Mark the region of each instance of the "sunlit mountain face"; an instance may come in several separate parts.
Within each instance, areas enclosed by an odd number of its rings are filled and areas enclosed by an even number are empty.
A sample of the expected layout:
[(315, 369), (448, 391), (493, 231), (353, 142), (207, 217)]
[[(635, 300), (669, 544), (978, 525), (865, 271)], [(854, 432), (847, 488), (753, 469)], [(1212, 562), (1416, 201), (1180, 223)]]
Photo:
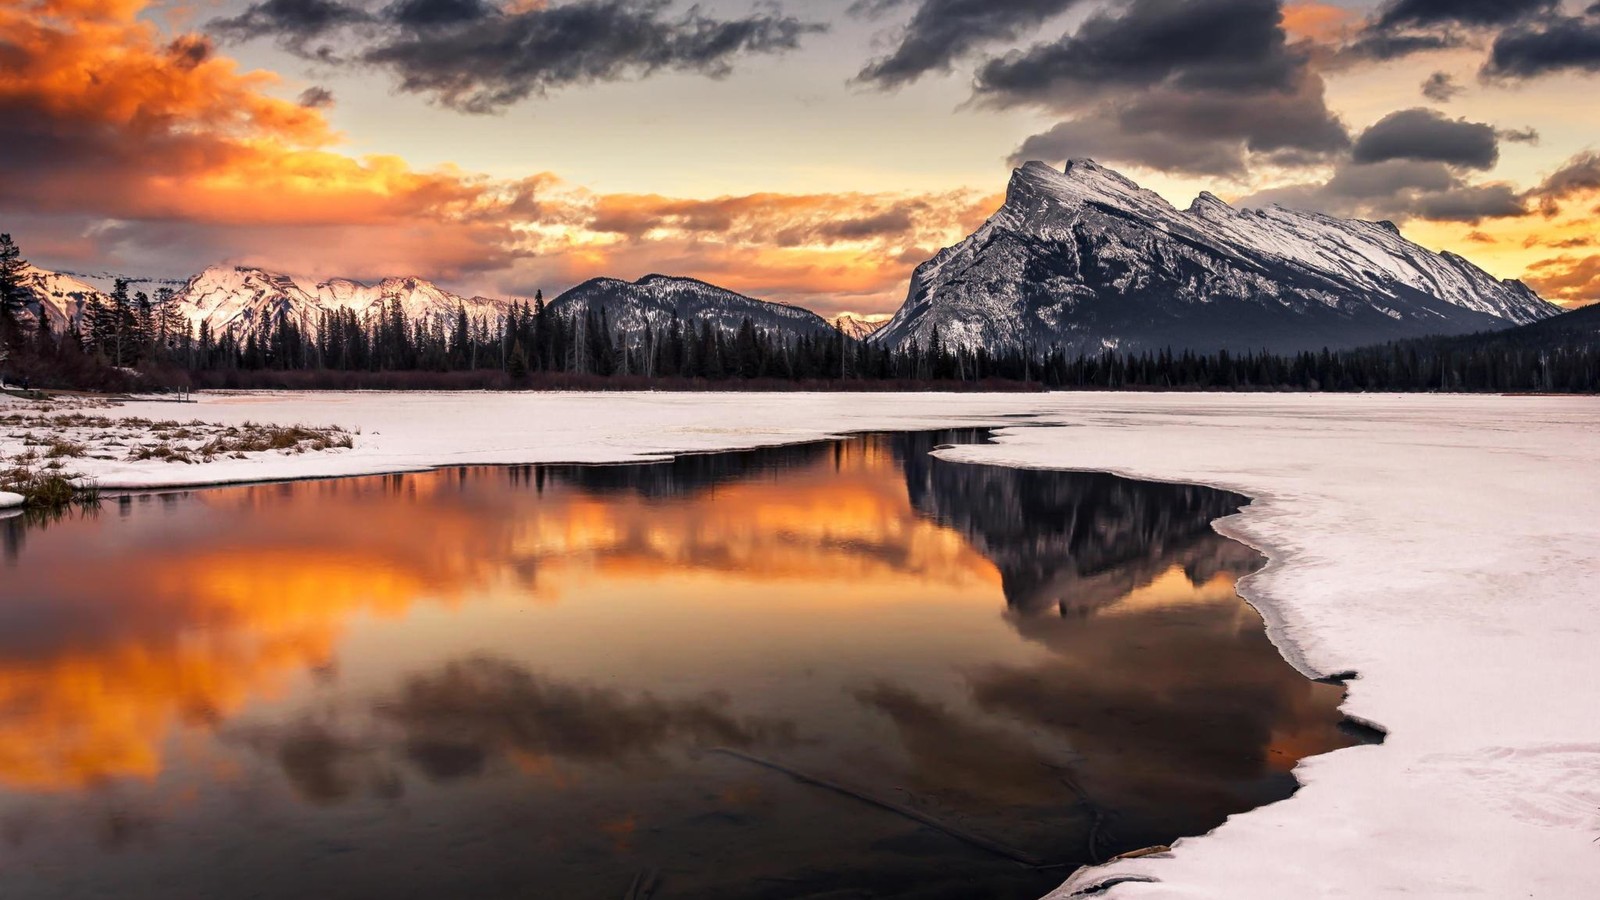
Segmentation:
[[(979, 432), (880, 436), (635, 466), (486, 468), (121, 498), (82, 518), (0, 521), (0, 892), (8, 898), (87, 895), (438, 896), (616, 898), (647, 873), (678, 897), (803, 897), (851, 886), (884, 896), (1033, 898), (1061, 881), (1061, 869), (1035, 869), (860, 798), (876, 797), (1048, 864), (1072, 865), (1210, 829), (1227, 815), (1288, 795), (1295, 761), (1354, 742), (1340, 727), (1338, 687), (1309, 682), (1281, 659), (1234, 585), (1260, 561), (1208, 525), (1245, 501), (1225, 492), (1084, 474), (1029, 472), (940, 461), (928, 452)], [(845, 794), (794, 778), (762, 761), (847, 788)]]

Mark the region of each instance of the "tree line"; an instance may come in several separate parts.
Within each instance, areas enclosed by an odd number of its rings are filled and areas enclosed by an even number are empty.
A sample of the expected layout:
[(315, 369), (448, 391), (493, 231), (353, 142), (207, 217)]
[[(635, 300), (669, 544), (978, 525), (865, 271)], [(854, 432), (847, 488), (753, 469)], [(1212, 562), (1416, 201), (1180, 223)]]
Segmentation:
[(838, 329), (796, 334), (765, 330), (746, 318), (734, 329), (676, 318), (632, 330), (617, 329), (602, 306), (567, 315), (552, 309), (538, 293), (532, 301), (514, 301), (502, 316), (470, 315), (466, 309), (411, 318), (396, 299), (363, 316), (350, 309), (322, 310), (304, 321), (283, 312), (246, 329), (213, 333), (207, 321), (194, 326), (167, 288), (148, 296), (119, 280), (109, 295), (84, 298), (77, 327), (54, 328), (42, 309), (31, 315), (20, 254), (9, 236), (0, 234), (0, 352), (10, 352), (10, 367), (63, 387), (129, 387), (171, 385), (274, 386), (274, 373), (479, 373), (494, 377), (470, 382), (476, 386), (549, 385), (551, 376), (581, 377), (587, 383), (689, 386), (707, 382), (727, 389), (760, 382), (866, 387), (876, 384), (930, 388), (1017, 386), (1085, 390), (1254, 390), (1323, 391), (1600, 392), (1600, 343), (1591, 332), (1571, 328), (1540, 339), (1433, 338), (1349, 350), (1294, 353), (1159, 351), (1070, 354), (1060, 348), (991, 350), (948, 345), (936, 328), (928, 340), (893, 349), (849, 338)]

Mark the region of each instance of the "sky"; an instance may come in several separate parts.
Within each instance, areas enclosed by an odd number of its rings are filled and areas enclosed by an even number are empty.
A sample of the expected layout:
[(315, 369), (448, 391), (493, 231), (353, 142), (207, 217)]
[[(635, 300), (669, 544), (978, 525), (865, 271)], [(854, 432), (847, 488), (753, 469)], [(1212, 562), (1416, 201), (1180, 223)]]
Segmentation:
[(1028, 159), (1096, 158), (1184, 207), (1203, 189), (1245, 207), (1274, 203), (1396, 223), (1420, 245), (1459, 253), (1498, 276), (1523, 278), (1548, 298), (1570, 306), (1600, 301), (1600, 8), (1596, 0), (808, 0), (0, 0), (0, 223), (36, 265), (67, 271), (184, 279), (210, 264), (256, 265), (306, 278), (419, 275), (466, 294), (549, 297), (592, 276), (635, 278), (654, 272), (697, 277), (754, 296), (839, 314), (888, 315), (901, 303), (912, 268), (977, 227), (1001, 203), (1010, 169)]

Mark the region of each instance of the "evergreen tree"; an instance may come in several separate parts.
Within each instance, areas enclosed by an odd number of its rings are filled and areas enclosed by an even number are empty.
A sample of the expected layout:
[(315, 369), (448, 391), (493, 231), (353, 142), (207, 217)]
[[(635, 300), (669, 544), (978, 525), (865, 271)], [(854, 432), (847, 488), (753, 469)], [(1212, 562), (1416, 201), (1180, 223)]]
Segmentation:
[(24, 274), (27, 264), (21, 255), (19, 247), (8, 233), (0, 233), (0, 315), (11, 314), (22, 311), (27, 299), (24, 284)]

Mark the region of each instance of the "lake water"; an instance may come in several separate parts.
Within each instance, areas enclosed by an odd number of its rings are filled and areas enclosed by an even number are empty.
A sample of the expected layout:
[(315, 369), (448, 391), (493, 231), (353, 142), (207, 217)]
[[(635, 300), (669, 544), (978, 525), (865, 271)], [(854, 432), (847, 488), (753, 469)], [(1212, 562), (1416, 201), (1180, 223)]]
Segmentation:
[(483, 468), (116, 498), (88, 517), (0, 520), (0, 897), (527, 898), (1038, 898), (1083, 862), (1209, 830), (1230, 814), (1289, 796), (1296, 760), (1353, 743), (1337, 711), (1341, 688), (1304, 679), (1281, 658), (1234, 587), (1261, 559), (1208, 527), (1245, 501), (1226, 492), (1085, 474), (1019, 470), (936, 461), (935, 445), (983, 440), (982, 432), (869, 436), (788, 448), (689, 457), (651, 466)]

